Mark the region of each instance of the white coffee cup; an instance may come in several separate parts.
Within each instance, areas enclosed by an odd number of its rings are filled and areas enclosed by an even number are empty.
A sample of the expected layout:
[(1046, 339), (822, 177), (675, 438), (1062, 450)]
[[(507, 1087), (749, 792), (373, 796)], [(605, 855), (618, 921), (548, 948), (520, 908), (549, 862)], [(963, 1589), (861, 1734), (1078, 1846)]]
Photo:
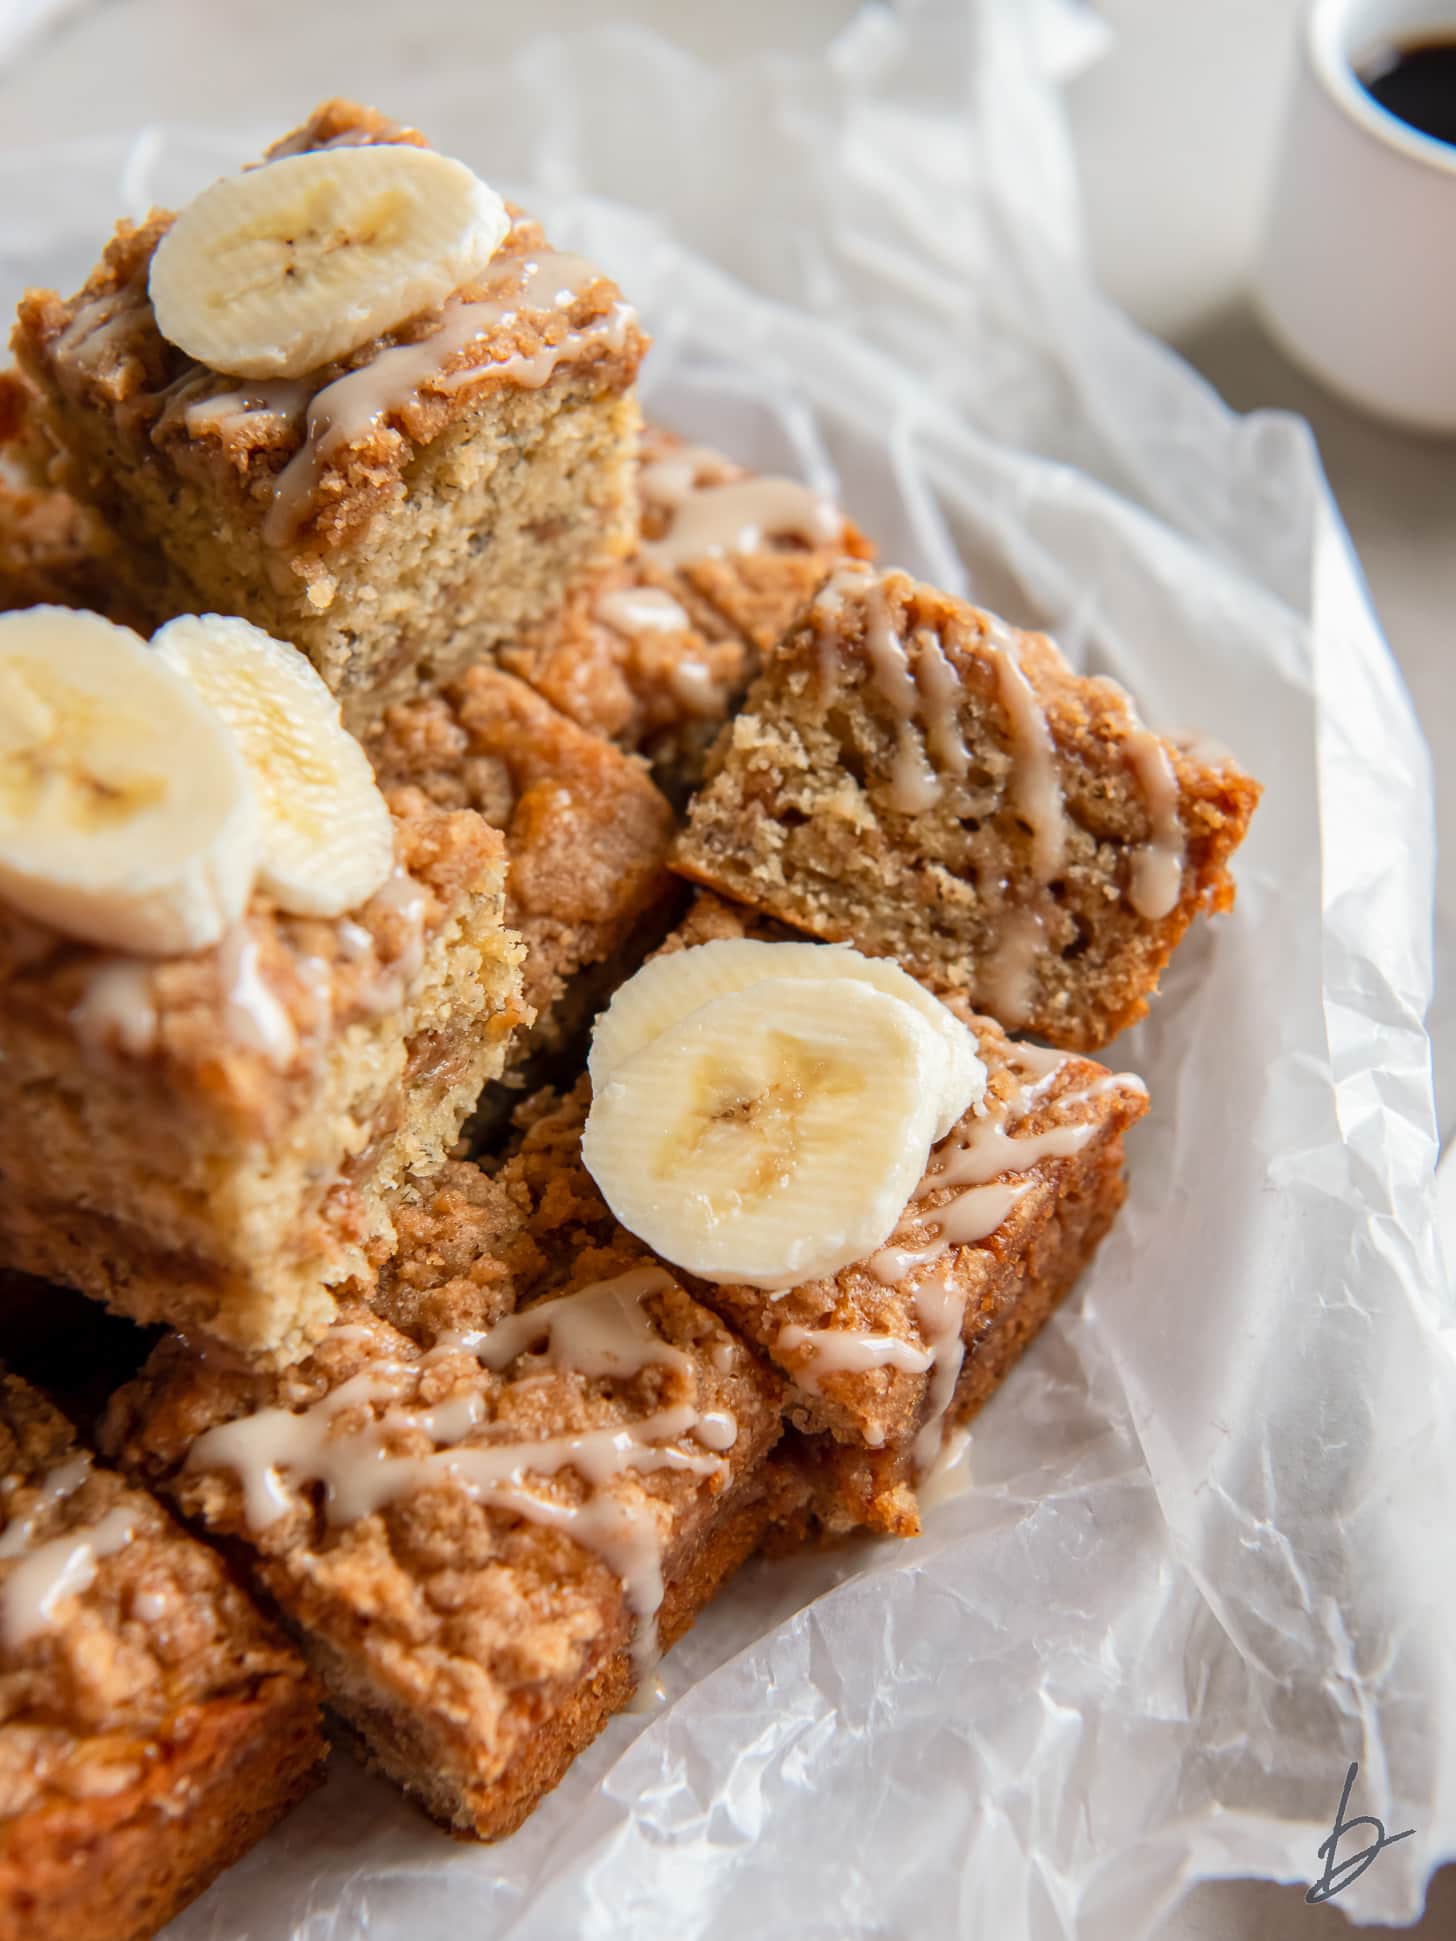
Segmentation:
[(1256, 282), (1256, 298), (1266, 324), (1291, 355), (1334, 389), (1368, 410), (1425, 431), (1456, 433), (1456, 146), (1423, 134), (1381, 106), (1364, 88), (1356, 70), (1379, 47), (1456, 36), (1456, 0), (1311, 0), (1303, 20), (1295, 77)]

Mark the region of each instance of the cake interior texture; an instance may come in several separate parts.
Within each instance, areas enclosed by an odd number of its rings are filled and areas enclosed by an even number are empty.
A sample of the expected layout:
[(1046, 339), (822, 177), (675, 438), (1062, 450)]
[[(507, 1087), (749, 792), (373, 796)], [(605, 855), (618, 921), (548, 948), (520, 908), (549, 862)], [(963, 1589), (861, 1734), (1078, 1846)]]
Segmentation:
[(211, 1549), (183, 1533), (150, 1496), (93, 1462), (57, 1411), (18, 1378), (0, 1373), (0, 1931), (17, 1941), (143, 1941), (180, 1911), (321, 1778), (324, 1753), (317, 1686), (283, 1636), (256, 1612)]
[(870, 555), (870, 544), (830, 499), (797, 480), (756, 475), (709, 447), (687, 443), (657, 425), (644, 426), (637, 475), (637, 541), (629, 559), (575, 583), (562, 607), (501, 651), (500, 664), (529, 682), (572, 719), (651, 761), (655, 778), (675, 803), (684, 802), (697, 784), (717, 729), (740, 702), (765, 650), (783, 633), (837, 562)]
[(1228, 909), (1235, 893), (1227, 865), (1257, 804), (1259, 787), (1224, 754), (1150, 733), (1115, 682), (1076, 676), (1045, 637), (1025, 634), (901, 574), (840, 568), (770, 656), (738, 716), (722, 733), (674, 860), (690, 878), (819, 937), (895, 958), (939, 992), (962, 992), (979, 1011), (1066, 1049), (1095, 1051), (1142, 1015), (1164, 965), (1197, 912)]

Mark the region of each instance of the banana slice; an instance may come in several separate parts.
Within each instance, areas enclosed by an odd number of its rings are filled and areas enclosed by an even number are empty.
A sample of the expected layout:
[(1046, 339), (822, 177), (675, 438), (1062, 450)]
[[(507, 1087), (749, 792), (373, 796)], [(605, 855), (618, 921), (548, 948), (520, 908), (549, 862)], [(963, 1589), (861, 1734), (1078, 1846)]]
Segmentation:
[(890, 1236), (926, 1164), (936, 1117), (941, 1040), (916, 1008), (855, 978), (771, 978), (715, 998), (676, 1021), (615, 1067), (594, 1095), (581, 1144), (585, 1163), (618, 1220), (662, 1256), (706, 1280), (774, 1288), (825, 1275), (872, 1252)]
[(132, 632), (97, 616), (48, 606), (0, 615), (0, 899), (77, 939), (130, 953), (172, 956), (215, 944), (246, 908), (258, 858), (258, 816), (251, 779), (229, 727)]
[(260, 811), (258, 883), (284, 911), (333, 918), (361, 905), (383, 884), (393, 868), (393, 823), (362, 746), (342, 727), (338, 702), (303, 654), (241, 619), (209, 614), (177, 618), (161, 628), (152, 641), (155, 656), (183, 677), (232, 729), (252, 776)]
[(154, 252), (148, 286), (158, 326), (164, 338), (216, 371), (248, 378), (301, 377), (445, 299), (485, 267), (508, 232), (511, 222), (502, 199), (463, 164), (428, 149), (405, 145), (374, 144), (316, 151), (278, 160), (214, 183), (180, 213)]
[(766, 978), (853, 978), (911, 1005), (938, 1034), (943, 1052), (930, 1082), (938, 1102), (934, 1138), (939, 1141), (984, 1094), (987, 1071), (977, 1055), (974, 1035), (946, 1007), (891, 960), (869, 958), (847, 946), (720, 939), (655, 958), (618, 989), (594, 1028), (588, 1069), (596, 1086), (668, 1026), (717, 996), (748, 988)]

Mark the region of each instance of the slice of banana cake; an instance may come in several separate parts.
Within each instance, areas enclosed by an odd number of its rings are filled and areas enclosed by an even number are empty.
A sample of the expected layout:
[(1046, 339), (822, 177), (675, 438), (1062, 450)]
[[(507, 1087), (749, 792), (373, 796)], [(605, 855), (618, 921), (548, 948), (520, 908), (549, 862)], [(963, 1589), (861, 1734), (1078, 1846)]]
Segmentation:
[(247, 1352), (289, 1359), (330, 1322), (337, 1283), (370, 1272), (392, 1244), (391, 1204), (441, 1163), (486, 1080), (500, 1075), (512, 1033), (524, 1020), (520, 940), (503, 924), (506, 860), (502, 838), (471, 810), (443, 811), (409, 791), (390, 808), (322, 681), (299, 653), (236, 618), (178, 618), (148, 643), (97, 615), (42, 608), (0, 616), (0, 683), (7, 733), (0, 751), (0, 1265), (72, 1285), (135, 1319), (204, 1331)]
[(668, 1261), (695, 1294), (749, 1340), (789, 1382), (794, 1461), (811, 1490), (807, 1524), (834, 1535), (862, 1525), (903, 1536), (918, 1529), (917, 1482), (937, 1464), (946, 1436), (983, 1404), (1088, 1264), (1124, 1199), (1123, 1134), (1147, 1109), (1143, 1083), (1081, 1057), (1016, 1043), (958, 999), (944, 1005), (891, 962), (801, 938), (712, 897), (703, 897), (665, 948), (617, 993), (594, 1030), (590, 1075), (565, 1097), (533, 1101), (521, 1146), (498, 1170), (537, 1206), (532, 1237), (572, 1258), (590, 1238), (617, 1258)]
[(29, 1386), (0, 1369), (0, 1933), (14, 1941), (146, 1941), (246, 1851), (321, 1778), (325, 1753), (318, 1688), (288, 1640), (254, 1610), (213, 1550), (184, 1533), (152, 1497), (93, 1460), (62, 1417)]
[(351, 103), (332, 101), (269, 151), (264, 163), (214, 185), (181, 213), (120, 225), (93, 275), (72, 299), (34, 290), (21, 303), (14, 341), (50, 480), (102, 515), (148, 621), (208, 608), (244, 616), (306, 652), (359, 730), (389, 702), (431, 685), (544, 617), (576, 576), (626, 552), (633, 535), (632, 475), (638, 419), (632, 382), (647, 341), (612, 280), (588, 261), (551, 249), (538, 225), (412, 131)]
[(222, 1364), (172, 1336), (112, 1405), (104, 1441), (126, 1466), (217, 1539), (286, 1618), (365, 1757), (455, 1831), (487, 1839), (509, 1834), (629, 1696), (784, 1507), (785, 1479), (768, 1457), (782, 1430), (782, 1383), (662, 1267), (586, 1247), (559, 1267), (533, 1243), (529, 1198), (453, 1161), (427, 1196), (401, 1216), (401, 1244), (370, 1305), (345, 1311), (303, 1364), (271, 1375)]
[(1228, 861), (1245, 834), (1261, 790), (1232, 760), (1200, 743), (1152, 734), (1116, 683), (1074, 675), (1048, 638), (1019, 631), (900, 572), (841, 566), (770, 655), (741, 712), (718, 741), (674, 863), (693, 880), (816, 936), (895, 958), (939, 991), (963, 993), (976, 1009), (1068, 1049), (1094, 1051), (1144, 1014), (1163, 967), (1197, 913), (1227, 910), (1235, 897)]

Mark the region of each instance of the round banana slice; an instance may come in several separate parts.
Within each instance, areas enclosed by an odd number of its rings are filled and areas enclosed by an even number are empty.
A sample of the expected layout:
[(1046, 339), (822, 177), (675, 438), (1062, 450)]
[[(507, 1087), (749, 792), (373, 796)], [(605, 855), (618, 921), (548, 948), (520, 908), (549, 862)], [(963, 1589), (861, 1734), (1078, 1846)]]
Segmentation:
[(510, 219), (502, 199), (463, 164), (428, 149), (407, 145), (377, 144), (316, 151), (281, 159), (214, 183), (180, 213), (153, 253), (148, 289), (162, 336), (213, 370), (246, 378), (301, 377), (444, 300), (485, 267), (509, 231)]
[(174, 956), (214, 945), (247, 907), (258, 858), (258, 816), (251, 779), (229, 727), (133, 633), (95, 615), (46, 606), (0, 615), (0, 898), (29, 916), (80, 940), (129, 953)]
[(160, 629), (153, 640), (154, 656), (181, 675), (232, 729), (251, 774), (260, 812), (258, 883), (281, 909), (297, 915), (336, 917), (361, 905), (381, 887), (393, 868), (393, 823), (361, 745), (342, 727), (338, 703), (309, 661), (298, 650), (239, 618), (210, 614), (177, 618)]
[(918, 1010), (862, 981), (771, 978), (714, 999), (673, 1022), (615, 1068), (595, 1092), (581, 1143), (585, 1163), (618, 1220), (662, 1256), (706, 1280), (776, 1288), (829, 1274), (870, 1254), (890, 1236), (927, 1162), (935, 1119), (940, 1039)]
[(766, 978), (854, 978), (912, 1006), (938, 1034), (943, 1052), (930, 1082), (938, 1102), (934, 1138), (940, 1140), (985, 1093), (986, 1069), (977, 1055), (975, 1035), (938, 1000), (891, 960), (870, 958), (847, 946), (743, 939), (720, 939), (653, 958), (617, 991), (594, 1027), (588, 1066), (595, 1086), (668, 1026), (715, 997), (747, 988)]

